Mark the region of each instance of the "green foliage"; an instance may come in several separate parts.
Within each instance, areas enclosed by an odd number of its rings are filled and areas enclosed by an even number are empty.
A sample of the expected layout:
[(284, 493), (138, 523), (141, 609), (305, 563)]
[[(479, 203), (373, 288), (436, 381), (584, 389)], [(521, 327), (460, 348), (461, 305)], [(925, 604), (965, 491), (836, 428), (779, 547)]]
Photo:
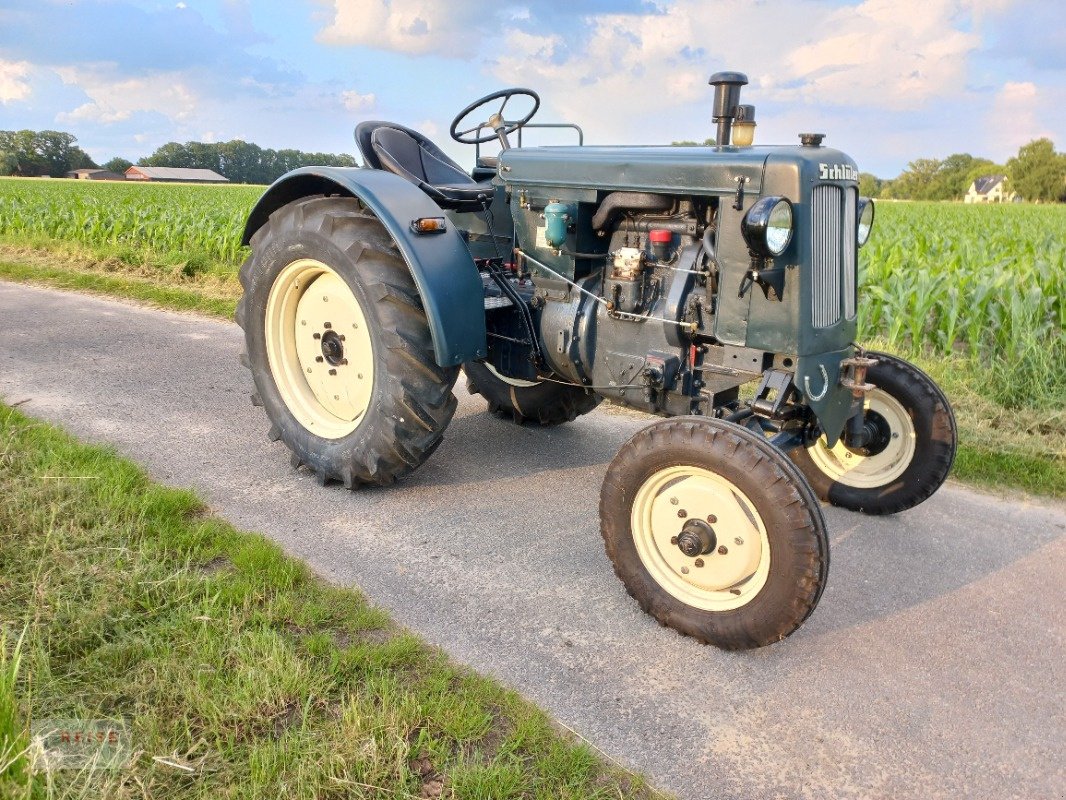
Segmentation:
[(707, 138), (702, 143), (690, 140), (684, 140), (671, 142), (671, 146), (715, 146), (717, 141), (713, 138)]
[(1013, 189), (1026, 200), (1047, 202), (1066, 201), (1066, 154), (1056, 152), (1052, 140), (1045, 138), (1032, 141), (1020, 148), (1018, 156), (1009, 160), (1007, 166)]
[(1006, 169), (987, 159), (979, 158), (964, 153), (951, 155), (944, 159), (918, 159), (910, 163), (907, 169), (884, 189), (883, 196), (887, 198), (917, 200), (961, 200), (975, 179), (981, 176), (1006, 173)]
[(103, 168), (122, 175), (130, 166), (134, 166), (132, 162), (124, 158), (116, 156), (103, 164)]
[(859, 192), (860, 196), (871, 198), (876, 198), (880, 197), (885, 184), (883, 180), (870, 173), (862, 172), (859, 176)]
[(77, 140), (72, 134), (50, 130), (40, 131), (23, 130), (19, 131), (0, 131), (0, 153), (8, 154), (0, 163), (0, 174), (6, 175), (63, 177), (68, 171), (96, 166), (89, 156), (75, 144)]
[[(464, 669), (402, 630), (355, 591), (328, 586), (262, 536), (240, 533), (208, 513), (192, 493), (154, 485), (137, 467), (102, 448), (81, 445), (55, 429), (0, 406), (0, 619), (26, 631), (19, 670), (10, 638), (0, 635), (0, 798), (134, 798), (169, 800), (457, 797), (628, 798), (647, 800), (656, 795), (637, 778), (614, 769), (556, 731), (541, 712), (504, 687)], [(124, 770), (66, 770), (32, 776), (24, 769), (4, 771), (3, 749), (8, 740), (22, 746), (26, 718), (127, 718), (134, 756)], [(3, 698), (19, 701), (13, 722)]]
[(969, 361), (968, 367), (988, 375), (987, 388), (1002, 405), (1034, 404), (1045, 408), (1061, 408), (1066, 402), (1066, 289), (1061, 281), (1066, 272), (1066, 212), (1056, 207), (881, 203), (878, 207), (874, 234), (860, 255), (860, 339), (882, 338), (895, 350), (910, 354), (929, 352), (942, 356), (961, 355)]
[(19, 239), (49, 239), (99, 247), (124, 248), (137, 258), (148, 254), (165, 255), (170, 262), (199, 264), (202, 271), (204, 260), (237, 267), (244, 256), (240, 242), (245, 219), (262, 191), (261, 187), (176, 185), (165, 184), (74, 181), (60, 182), (7, 180), (0, 182), (0, 236)]
[(268, 184), (292, 169), (307, 166), (338, 166), (349, 167), (358, 166), (356, 159), (347, 154), (308, 153), (292, 149), (274, 150), (261, 148), (257, 145), (238, 140), (222, 143), (189, 142), (185, 143), (170, 142), (157, 149), (153, 154), (139, 162), (143, 166), (178, 167), (211, 169), (237, 183)]

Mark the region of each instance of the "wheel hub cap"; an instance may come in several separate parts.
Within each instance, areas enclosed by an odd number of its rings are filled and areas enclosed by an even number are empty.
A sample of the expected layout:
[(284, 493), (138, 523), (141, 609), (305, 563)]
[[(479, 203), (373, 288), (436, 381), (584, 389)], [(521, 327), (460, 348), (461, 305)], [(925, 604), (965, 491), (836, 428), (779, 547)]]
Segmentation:
[(337, 366), (348, 363), (344, 358), (344, 350), (342, 342), (344, 337), (332, 330), (328, 330), (322, 335), (321, 342), (321, 348), (325, 361), (334, 366)]
[(714, 531), (708, 523), (701, 520), (691, 520), (686, 523), (678, 537), (678, 547), (685, 555), (693, 558), (710, 553), (717, 548), (717, 539)]

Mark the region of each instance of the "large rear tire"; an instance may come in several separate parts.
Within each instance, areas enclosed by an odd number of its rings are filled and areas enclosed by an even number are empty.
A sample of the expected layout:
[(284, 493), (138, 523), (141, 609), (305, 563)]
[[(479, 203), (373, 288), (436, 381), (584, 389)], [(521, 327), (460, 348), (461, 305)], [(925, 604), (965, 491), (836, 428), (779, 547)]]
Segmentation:
[(244, 293), (237, 307), (236, 321), (244, 330), (247, 350), (241, 361), (251, 370), (256, 389), (252, 404), (263, 406), (271, 422), (270, 439), (283, 441), (292, 452), (294, 465), (307, 465), (321, 481), (338, 480), (350, 489), (362, 484), (388, 484), (422, 464), (437, 447), (457, 405), (451, 390), (459, 370), (436, 365), (428, 322), (414, 281), (392, 238), (382, 224), (354, 198), (314, 196), (297, 200), (277, 210), (251, 240), (253, 253), (239, 271)]
[(601, 493), (601, 529), (608, 555), (629, 594), (660, 623), (705, 643), (732, 650), (756, 648), (781, 640), (795, 631), (814, 610), (826, 584), (829, 562), (828, 536), (818, 501), (794, 465), (762, 437), (732, 423), (700, 417), (665, 419), (640, 431), (623, 446), (608, 469)]
[(870, 352), (878, 363), (868, 370), (867, 380), (877, 388), (866, 394), (866, 420), (876, 434), (871, 447), (860, 450), (849, 448), (841, 441), (830, 449), (824, 436), (805, 448), (796, 448), (790, 454), (820, 498), (834, 505), (872, 515), (887, 515), (910, 509), (929, 498), (946, 480), (954, 460), (957, 447), (957, 428), (950, 402), (933, 380), (914, 365), (888, 354)]
[(510, 419), (519, 424), (528, 423), (546, 426), (553, 426), (574, 420), (578, 416), (588, 413), (598, 406), (602, 398), (590, 391), (577, 386), (551, 381), (529, 381), (513, 379), (503, 376), (485, 364), (469, 361), (463, 367), (468, 379), (467, 386), (469, 393), (482, 395), (487, 402), (490, 412), (501, 418)]

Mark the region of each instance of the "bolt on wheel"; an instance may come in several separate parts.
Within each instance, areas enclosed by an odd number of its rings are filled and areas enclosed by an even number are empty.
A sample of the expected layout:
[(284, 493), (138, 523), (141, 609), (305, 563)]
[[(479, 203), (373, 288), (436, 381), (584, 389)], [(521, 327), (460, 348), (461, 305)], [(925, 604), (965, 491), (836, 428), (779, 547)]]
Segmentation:
[(266, 306), (265, 333), (270, 370), (285, 402), (299, 422), (318, 436), (329, 439), (341, 438), (356, 429), (369, 406), (374, 380), (373, 346), (364, 313), (352, 290), (336, 272), (321, 261), (305, 258), (294, 261), (283, 269), (271, 287)]
[(774, 643), (794, 632), (814, 609), (826, 582), (829, 561), (828, 538), (820, 507), (807, 482), (787, 457), (760, 436), (734, 423), (699, 417), (667, 419), (640, 431), (623, 446), (607, 470), (601, 493), (601, 531), (616, 574), (643, 609), (665, 625), (703, 642), (729, 649), (746, 649)]
[(709, 611), (723, 611), (737, 608), (751, 601), (765, 585), (770, 565), (770, 547), (765, 525), (750, 498), (729, 480), (708, 470), (692, 466), (676, 466), (660, 470), (645, 481), (634, 498), (631, 517), (632, 536), (641, 562), (655, 581), (675, 598), (693, 607)]

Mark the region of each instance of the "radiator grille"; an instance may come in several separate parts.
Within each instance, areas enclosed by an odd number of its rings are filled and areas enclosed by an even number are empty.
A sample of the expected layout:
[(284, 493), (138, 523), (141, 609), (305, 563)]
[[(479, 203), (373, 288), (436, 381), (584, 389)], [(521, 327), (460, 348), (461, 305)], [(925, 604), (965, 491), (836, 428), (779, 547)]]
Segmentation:
[(827, 328), (839, 322), (841, 315), (841, 193), (839, 186), (821, 185), (814, 188), (812, 200), (812, 251), (813, 255), (812, 286), (812, 323), (815, 328)]
[(857, 230), (856, 220), (858, 192), (856, 188), (850, 188), (846, 190), (845, 197), (843, 240), (844, 316), (849, 321), (855, 318), (856, 312), (856, 287), (857, 267), (856, 262)]
[(817, 328), (828, 328), (840, 322), (842, 315), (849, 320), (855, 319), (856, 310), (856, 224), (857, 190), (853, 188), (843, 189), (834, 185), (821, 185), (814, 188), (812, 200), (812, 325)]

